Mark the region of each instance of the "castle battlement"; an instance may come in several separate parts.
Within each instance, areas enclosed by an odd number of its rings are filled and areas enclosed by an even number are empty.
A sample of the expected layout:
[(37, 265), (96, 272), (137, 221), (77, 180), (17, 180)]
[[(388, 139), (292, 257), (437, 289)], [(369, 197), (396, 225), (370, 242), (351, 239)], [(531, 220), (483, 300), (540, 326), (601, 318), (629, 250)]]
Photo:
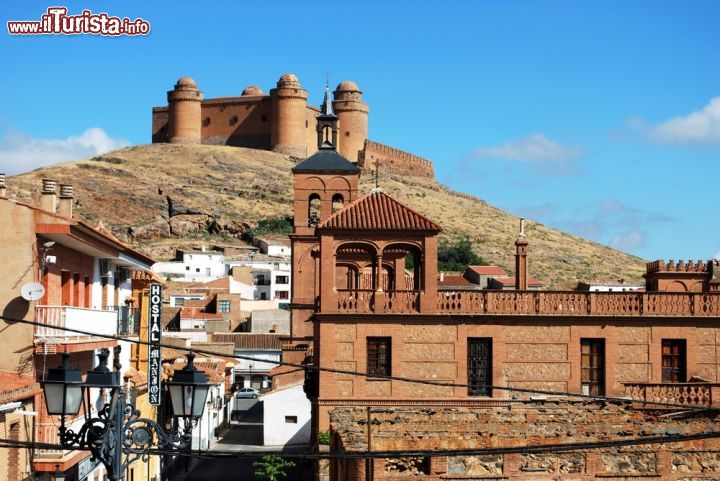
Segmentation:
[[(152, 107), (152, 143), (187, 143), (237, 146), (275, 151), (303, 159), (317, 152), (315, 124), (320, 110), (318, 106), (307, 104), (308, 94), (294, 74), (284, 74), (267, 95), (257, 86), (247, 86), (240, 96), (211, 98), (205, 99), (192, 78), (182, 77), (167, 94), (168, 105)], [(353, 81), (342, 81), (333, 93), (332, 106), (338, 118), (337, 148), (339, 153), (360, 167), (373, 168), (377, 164), (396, 174), (434, 178), (434, 169), (431, 161), (398, 149), (368, 140), (368, 128), (369, 106), (362, 101), (362, 93)]]
[(686, 262), (680, 259), (677, 263), (673, 260), (669, 260), (667, 263), (663, 260), (657, 260), (647, 264), (646, 269), (647, 273), (664, 272), (691, 272), (702, 273), (711, 272), (713, 264), (717, 265), (718, 261), (711, 261), (705, 262), (701, 260), (697, 260), (697, 263), (690, 259)]

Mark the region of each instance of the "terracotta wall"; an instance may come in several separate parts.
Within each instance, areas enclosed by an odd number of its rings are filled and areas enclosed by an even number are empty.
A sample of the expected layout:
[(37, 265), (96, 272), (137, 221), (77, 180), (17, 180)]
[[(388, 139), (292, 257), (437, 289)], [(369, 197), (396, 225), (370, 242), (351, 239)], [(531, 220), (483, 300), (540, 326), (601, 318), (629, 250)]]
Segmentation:
[[(623, 383), (658, 383), (662, 381), (661, 344), (663, 339), (683, 339), (687, 341), (687, 377), (698, 376), (710, 382), (718, 382), (720, 365), (720, 328), (707, 325), (701, 321), (658, 320), (652, 326), (645, 322), (611, 319), (580, 322), (568, 320), (535, 320), (527, 318), (490, 323), (478, 317), (401, 321), (381, 317), (334, 320), (332, 316), (323, 316), (318, 328), (320, 338), (315, 349), (321, 366), (351, 371), (367, 372), (367, 336), (386, 336), (392, 339), (392, 375), (466, 385), (468, 381), (468, 337), (492, 338), (492, 385), (565, 392), (581, 392), (581, 363), (580, 348), (581, 338), (605, 339), (605, 391), (607, 395), (625, 395)], [(375, 404), (389, 400), (453, 402), (460, 401), (479, 401), (482, 397), (468, 396), (467, 387), (422, 385), (393, 380), (370, 379), (360, 376), (320, 372), (319, 427), (321, 431), (327, 428), (329, 410), (350, 400), (358, 404)], [(526, 398), (532, 394), (493, 390), (493, 399)]]

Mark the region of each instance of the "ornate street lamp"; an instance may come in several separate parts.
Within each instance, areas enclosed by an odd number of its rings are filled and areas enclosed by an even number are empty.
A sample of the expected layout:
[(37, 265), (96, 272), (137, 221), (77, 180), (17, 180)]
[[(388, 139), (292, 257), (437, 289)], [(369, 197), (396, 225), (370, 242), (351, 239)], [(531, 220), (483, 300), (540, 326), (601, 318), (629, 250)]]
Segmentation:
[(173, 381), (167, 383), (171, 399), (174, 417), (179, 418), (187, 418), (198, 419), (202, 417), (210, 386), (207, 375), (203, 372), (197, 370), (193, 363), (195, 357), (194, 353), (191, 352), (186, 355), (187, 359), (187, 365), (181, 370), (175, 370)]
[(69, 354), (66, 352), (62, 354), (62, 363), (56, 368), (49, 368), (47, 378), (43, 383), (46, 407), (48, 414), (61, 416), (70, 415), (76, 415), (79, 411), (83, 399), (82, 392), (82, 376), (80, 370), (72, 367), (68, 362)]
[[(80, 370), (69, 365), (67, 352), (63, 354), (63, 360), (60, 366), (50, 369), (46, 380), (43, 384), (48, 414), (62, 416), (59, 431), (60, 441), (64, 448), (77, 447), (90, 450), (93, 456), (105, 465), (109, 480), (116, 481), (121, 480), (126, 467), (134, 461), (147, 455), (155, 445), (161, 450), (182, 452), (190, 446), (192, 429), (202, 415), (210, 385), (207, 376), (193, 365), (194, 353), (189, 353), (187, 365), (181, 370), (175, 370), (174, 381), (169, 384), (175, 419), (183, 419), (183, 430), (176, 428), (168, 432), (154, 420), (139, 417), (139, 412), (126, 402), (126, 393), (119, 380), (119, 372), (108, 370), (107, 361), (109, 350), (103, 349), (98, 356), (99, 365), (87, 373), (86, 382), (82, 382)], [(91, 401), (91, 388), (109, 389), (111, 398), (93, 417)], [(75, 432), (65, 426), (65, 416), (78, 414), (81, 403), (85, 407), (85, 423)]]

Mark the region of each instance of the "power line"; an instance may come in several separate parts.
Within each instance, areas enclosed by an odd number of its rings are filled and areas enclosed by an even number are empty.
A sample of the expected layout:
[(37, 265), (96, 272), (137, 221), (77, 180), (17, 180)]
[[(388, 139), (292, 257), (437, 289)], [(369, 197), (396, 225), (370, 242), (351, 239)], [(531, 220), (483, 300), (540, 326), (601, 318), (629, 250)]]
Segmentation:
[[(369, 378), (445, 387), (457, 387), (468, 388), (469, 384), (456, 383), (398, 376), (376, 374), (303, 364), (265, 359), (260, 359), (255, 357), (235, 354), (229, 355), (225, 353), (203, 349), (196, 349), (164, 343), (160, 343), (160, 347), (182, 351), (193, 352), (210, 356), (229, 357), (240, 360), (258, 361), (297, 368), (310, 371), (318, 371)], [(606, 396), (567, 392), (481, 384), (473, 384), (472, 387), (517, 393), (564, 397), (572, 397), (592, 400), (624, 403), (631, 402), (660, 407), (668, 407), (689, 410), (712, 410), (717, 409), (706, 406), (691, 406), (680, 404), (655, 401), (634, 401), (628, 397)], [(29, 320), (12, 318), (0, 314), (0, 319), (7, 321), (60, 330), (73, 333), (148, 346), (159, 344), (137, 339), (130, 339), (114, 335), (98, 333), (75, 328), (63, 327)]]
[[(584, 442), (487, 448), (420, 450), (393, 450), (329, 452), (323, 453), (263, 451), (201, 450), (180, 451), (156, 448), (147, 450), (149, 455), (197, 457), (212, 459), (233, 458), (261, 458), (266, 455), (278, 455), (286, 458), (307, 459), (356, 459), (414, 457), (463, 456), (557, 453), (644, 445), (671, 444), (692, 441), (720, 438), (720, 430), (702, 433), (690, 434), (677, 434), (615, 440)], [(26, 448), (75, 451), (85, 451), (85, 449), (74, 447), (67, 448), (58, 444), (13, 440), (0, 438), (0, 447), (11, 448)]]

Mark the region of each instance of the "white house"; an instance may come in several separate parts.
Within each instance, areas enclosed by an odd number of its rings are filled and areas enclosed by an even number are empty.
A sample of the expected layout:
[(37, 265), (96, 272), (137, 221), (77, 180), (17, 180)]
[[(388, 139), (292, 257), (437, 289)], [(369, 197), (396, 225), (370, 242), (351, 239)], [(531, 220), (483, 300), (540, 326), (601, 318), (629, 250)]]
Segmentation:
[(254, 298), (260, 300), (276, 300), (289, 303), (290, 296), (291, 274), (291, 257), (287, 256), (273, 256), (262, 254), (251, 254), (239, 256), (225, 261), (227, 273), (234, 267), (250, 267), (252, 270), (254, 293)]
[(310, 443), (311, 427), (311, 405), (303, 390), (303, 385), (301, 380), (299, 383), (271, 391), (259, 397), (263, 404), (264, 417), (263, 422), (264, 446), (284, 446)]
[(200, 251), (177, 251), (175, 260), (173, 261), (155, 263), (152, 267), (152, 271), (163, 277), (178, 281), (190, 282), (211, 280), (221, 277), (226, 274), (224, 262), (224, 254), (217, 252), (212, 252), (208, 251), (204, 248)]

